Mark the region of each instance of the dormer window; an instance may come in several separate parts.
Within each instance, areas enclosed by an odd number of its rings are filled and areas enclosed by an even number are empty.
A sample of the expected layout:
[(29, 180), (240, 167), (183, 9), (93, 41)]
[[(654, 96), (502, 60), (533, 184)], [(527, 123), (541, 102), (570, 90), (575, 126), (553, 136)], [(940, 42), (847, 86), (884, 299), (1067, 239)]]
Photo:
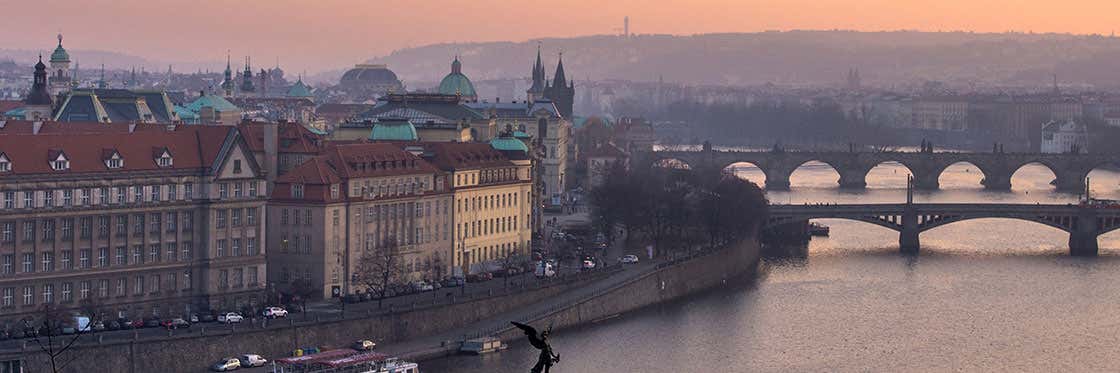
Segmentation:
[(158, 157), (156, 158), (156, 162), (159, 167), (171, 167), (173, 164), (173, 157), (165, 147), (161, 152), (158, 153)]
[(292, 184), (291, 187), (291, 194), (292, 198), (301, 199), (304, 197), (304, 185), (302, 184)]
[(123, 157), (118, 153), (114, 151), (109, 158), (108, 157), (105, 161), (106, 166), (110, 169), (118, 169), (123, 168)]
[(11, 162), (9, 158), (7, 158), (6, 154), (2, 153), (0, 153), (0, 173), (5, 172), (10, 172), (12, 168)]
[(53, 170), (58, 171), (64, 171), (70, 169), (70, 163), (68, 159), (65, 154), (59, 151), (57, 155), (50, 160), (50, 164)]

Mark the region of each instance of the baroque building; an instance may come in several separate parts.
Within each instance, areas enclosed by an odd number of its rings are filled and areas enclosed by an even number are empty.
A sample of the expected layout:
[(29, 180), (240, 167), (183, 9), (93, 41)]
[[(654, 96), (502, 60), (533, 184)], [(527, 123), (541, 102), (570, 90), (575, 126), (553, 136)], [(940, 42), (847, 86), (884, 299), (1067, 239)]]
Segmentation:
[(67, 309), (97, 309), (106, 317), (186, 316), (190, 313), (261, 305), (265, 282), (265, 180), (236, 128), (220, 126), (186, 126), (8, 121), (0, 129), (0, 320), (11, 321), (25, 317), (47, 304)]

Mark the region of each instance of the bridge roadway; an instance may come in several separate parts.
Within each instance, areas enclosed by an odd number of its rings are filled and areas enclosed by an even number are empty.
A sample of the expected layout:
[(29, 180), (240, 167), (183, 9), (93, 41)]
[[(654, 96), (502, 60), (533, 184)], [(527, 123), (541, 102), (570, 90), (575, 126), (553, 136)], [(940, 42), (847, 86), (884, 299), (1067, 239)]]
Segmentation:
[(766, 174), (766, 189), (779, 190), (789, 189), (791, 174), (800, 166), (811, 161), (823, 162), (835, 169), (840, 177), (838, 181), (841, 188), (865, 188), (867, 172), (883, 162), (897, 162), (907, 167), (914, 177), (915, 186), (919, 189), (939, 189), (938, 178), (945, 169), (955, 163), (965, 162), (976, 166), (984, 175), (983, 185), (990, 190), (1011, 190), (1011, 176), (1025, 164), (1038, 163), (1047, 167), (1056, 175), (1055, 184), (1058, 190), (1080, 192), (1085, 188), (1085, 179), (1090, 171), (1101, 166), (1120, 166), (1120, 154), (1066, 154), (1014, 153), (910, 152), (774, 151), (735, 151), (715, 150), (706, 145), (703, 150), (693, 151), (664, 150), (653, 152), (651, 161), (675, 159), (691, 166), (714, 165), (721, 169), (740, 162), (750, 163), (758, 167)]
[(826, 218), (856, 220), (881, 226), (900, 232), (899, 245), (902, 253), (916, 254), (920, 248), (919, 233), (944, 225), (969, 219), (1002, 218), (1032, 221), (1069, 232), (1069, 248), (1072, 256), (1095, 256), (1098, 252), (1098, 236), (1120, 228), (1120, 206), (1095, 204), (1090, 205), (1026, 204), (992, 204), (902, 203), (898, 204), (868, 204), (770, 205), (770, 217), (765, 227), (768, 228), (815, 219)]

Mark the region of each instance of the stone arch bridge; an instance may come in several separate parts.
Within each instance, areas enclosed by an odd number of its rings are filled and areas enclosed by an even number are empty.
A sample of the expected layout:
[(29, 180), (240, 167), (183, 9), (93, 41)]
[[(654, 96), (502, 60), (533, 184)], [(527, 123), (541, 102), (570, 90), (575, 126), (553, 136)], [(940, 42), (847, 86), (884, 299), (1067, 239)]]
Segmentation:
[(881, 226), (900, 232), (900, 250), (904, 253), (917, 253), (920, 245), (919, 233), (944, 225), (965, 220), (988, 218), (1003, 218), (1030, 221), (1062, 230), (1069, 233), (1069, 247), (1071, 255), (1082, 256), (1095, 256), (1098, 252), (1098, 236), (1120, 228), (1120, 206), (1104, 205), (975, 204), (904, 203), (900, 204), (869, 204), (771, 205), (769, 219), (764, 229), (821, 218), (856, 220)]
[(749, 163), (759, 167), (766, 175), (766, 189), (784, 190), (789, 188), (791, 174), (802, 165), (813, 160), (828, 164), (840, 175), (839, 184), (841, 188), (864, 188), (866, 184), (866, 175), (873, 167), (886, 162), (897, 162), (907, 167), (913, 175), (915, 187), (919, 189), (939, 189), (939, 175), (949, 166), (961, 162), (972, 164), (981, 170), (984, 176), (983, 183), (988, 190), (1009, 190), (1011, 186), (1011, 177), (1019, 168), (1031, 163), (1039, 163), (1049, 168), (1056, 176), (1055, 185), (1059, 190), (1080, 192), (1085, 188), (1085, 179), (1090, 171), (1101, 166), (1120, 166), (1120, 154), (1054, 154), (1032, 153), (974, 153), (952, 152), (851, 152), (829, 151), (726, 151), (707, 149), (696, 151), (653, 151), (653, 161), (677, 160), (691, 166), (712, 165), (724, 168), (736, 163)]

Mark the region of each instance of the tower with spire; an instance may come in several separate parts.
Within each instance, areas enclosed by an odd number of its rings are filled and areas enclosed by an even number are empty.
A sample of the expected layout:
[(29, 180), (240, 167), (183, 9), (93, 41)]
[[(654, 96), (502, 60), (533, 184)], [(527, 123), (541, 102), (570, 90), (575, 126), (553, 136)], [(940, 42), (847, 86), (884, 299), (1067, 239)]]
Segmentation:
[(33, 84), (30, 91), (24, 101), (24, 118), (28, 120), (46, 120), (50, 118), (53, 110), (53, 96), (50, 91), (48, 85), (48, 78), (47, 67), (42, 60), (42, 55), (40, 55), (38, 63), (34, 66)]
[(545, 71), (542, 63), (540, 46), (538, 44), (536, 61), (532, 69), (532, 86), (527, 91), (527, 100), (531, 102), (539, 99), (544, 98), (546, 85), (545, 78)]
[(70, 91), (72, 83), (70, 72), (70, 57), (62, 44), (63, 40), (63, 36), (59, 33), (57, 37), (58, 41), (57, 46), (52, 53), (49, 62), (51, 71), (49, 81), (49, 88), (51, 95), (57, 97), (62, 94)]
[(253, 77), (254, 75), (251, 68), (251, 62), (250, 57), (246, 57), (245, 67), (241, 77), (242, 81), (241, 82), (240, 91), (243, 96), (253, 96), (255, 93), (255, 87), (253, 81)]
[(232, 73), (230, 56), (227, 50), (227, 65), (224, 71), (223, 80), (220, 85), (223, 91), (223, 95), (227, 98), (232, 97), (235, 85), (233, 80)]
[(573, 113), (574, 95), (574, 80), (570, 82), (566, 79), (561, 52), (558, 62), (554, 77), (551, 84), (546, 84), (544, 91), (544, 97), (550, 99), (555, 105), (562, 117), (570, 119)]

